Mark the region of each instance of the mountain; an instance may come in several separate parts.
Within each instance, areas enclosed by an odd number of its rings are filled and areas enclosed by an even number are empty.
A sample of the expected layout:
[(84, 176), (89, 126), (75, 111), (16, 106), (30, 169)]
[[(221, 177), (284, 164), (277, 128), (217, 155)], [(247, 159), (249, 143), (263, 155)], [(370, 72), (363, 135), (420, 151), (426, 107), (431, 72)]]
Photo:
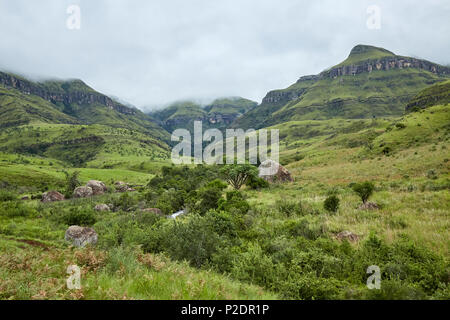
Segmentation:
[(65, 81), (53, 80), (36, 82), (11, 73), (0, 72), (0, 138), (0, 152), (37, 155), (60, 160), (74, 166), (84, 166), (88, 164), (95, 166), (113, 166), (125, 162), (142, 161), (142, 157), (157, 158), (167, 158), (169, 134), (156, 123), (154, 119), (135, 108), (126, 106), (93, 89), (80, 80), (69, 80)]
[(428, 107), (436, 105), (446, 105), (450, 103), (450, 80), (446, 80), (448, 81), (441, 82), (431, 86), (423, 90), (419, 93), (410, 101), (406, 107), (406, 111), (408, 112), (427, 108)]
[(260, 105), (235, 121), (233, 127), (246, 128), (260, 128), (294, 120), (322, 120), (335, 118), (352, 119), (359, 119), (402, 115), (408, 102), (423, 89), (438, 82), (444, 81), (450, 78), (450, 68), (433, 63), (425, 60), (397, 55), (385, 49), (366, 45), (358, 45), (352, 49), (347, 59), (341, 63), (316, 75), (302, 77), (294, 84), (285, 89), (271, 91), (265, 97)]
[(194, 121), (198, 120), (203, 122), (203, 128), (216, 128), (223, 129), (239, 117), (256, 107), (257, 103), (253, 101), (239, 97), (229, 97), (225, 98), (220, 98), (205, 106), (192, 101), (182, 101), (171, 104), (167, 108), (150, 113), (151, 116), (159, 121), (160, 125), (170, 132), (178, 128), (185, 128), (192, 130)]

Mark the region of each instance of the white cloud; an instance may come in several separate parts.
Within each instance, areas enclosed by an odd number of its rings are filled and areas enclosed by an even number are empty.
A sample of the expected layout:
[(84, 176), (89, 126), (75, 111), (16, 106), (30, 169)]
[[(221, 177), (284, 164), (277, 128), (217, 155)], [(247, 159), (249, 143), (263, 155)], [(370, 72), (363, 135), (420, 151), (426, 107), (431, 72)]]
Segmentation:
[[(397, 1), (381, 0), (367, 1), (355, 0), (351, 1), (249, 0), (192, 0), (113, 1), (99, 0), (42, 0), (38, 2), (22, 0), (0, 0), (0, 68), (12, 70), (27, 74), (36, 74), (67, 78), (80, 78), (101, 92), (118, 96), (138, 106), (152, 106), (186, 98), (210, 99), (219, 96), (238, 95), (260, 101), (267, 91), (288, 86), (303, 75), (317, 73), (345, 59), (352, 47), (360, 43), (378, 45), (402, 55), (413, 55), (444, 64), (449, 63), (450, 5), (448, 1)], [(81, 30), (73, 31), (66, 29), (67, 6), (77, 3), (81, 9)], [(373, 4), (379, 5), (382, 11), (381, 30), (370, 30), (366, 27), (367, 7)]]

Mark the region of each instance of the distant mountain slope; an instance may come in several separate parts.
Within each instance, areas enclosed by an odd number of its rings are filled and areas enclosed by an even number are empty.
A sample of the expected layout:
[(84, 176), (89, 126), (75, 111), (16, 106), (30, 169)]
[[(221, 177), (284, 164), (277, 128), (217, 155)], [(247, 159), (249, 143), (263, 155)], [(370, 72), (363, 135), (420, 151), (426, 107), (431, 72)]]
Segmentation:
[(435, 105), (445, 105), (450, 103), (450, 80), (438, 83), (427, 88), (423, 90), (418, 94), (410, 101), (406, 107), (406, 111), (412, 111), (429, 107)]
[(267, 94), (260, 105), (232, 123), (234, 127), (251, 128), (259, 128), (294, 120), (321, 120), (335, 118), (341, 118), (354, 119), (401, 115), (404, 111), (405, 105), (419, 92), (430, 85), (450, 78), (450, 68), (427, 61), (409, 57), (399, 56), (385, 49), (369, 46), (359, 45), (353, 48), (348, 58), (343, 62), (319, 74), (300, 78), (296, 83), (285, 89), (272, 91)]
[(170, 135), (156, 123), (154, 119), (135, 108), (126, 106), (94, 90), (80, 80), (34, 82), (12, 74), (0, 72), (0, 147), (0, 152), (32, 155), (61, 160), (68, 165), (79, 167), (88, 166), (104, 168), (117, 167), (128, 168), (139, 164), (146, 160), (163, 160), (168, 158)]
[(191, 101), (182, 101), (171, 104), (167, 108), (150, 113), (152, 117), (160, 121), (161, 126), (170, 132), (178, 128), (185, 128), (192, 130), (194, 121), (199, 120), (203, 122), (203, 128), (217, 128), (222, 129), (231, 124), (236, 119), (250, 110), (256, 107), (257, 103), (253, 101), (239, 97), (229, 97), (214, 100), (211, 104), (204, 106)]
[(114, 127), (140, 131), (150, 135), (155, 138), (168, 141), (169, 137), (166, 131), (158, 126), (152, 118), (137, 109), (128, 107), (96, 91), (88, 86), (82, 80), (54, 81), (34, 82), (13, 74), (0, 72), (0, 92), (3, 96), (3, 100), (0, 104), (0, 113), (5, 116), (0, 121), (0, 126), (10, 126), (16, 123), (22, 124), (39, 121), (50, 123), (101, 124)]

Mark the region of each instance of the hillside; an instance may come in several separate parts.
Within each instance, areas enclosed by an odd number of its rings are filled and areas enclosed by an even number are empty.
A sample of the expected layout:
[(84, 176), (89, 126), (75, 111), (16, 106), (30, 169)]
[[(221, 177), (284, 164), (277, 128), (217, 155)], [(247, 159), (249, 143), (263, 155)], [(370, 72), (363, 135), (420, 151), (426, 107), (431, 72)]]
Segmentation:
[(288, 121), (311, 120), (322, 120), (335, 118), (352, 119), (373, 118), (399, 116), (403, 114), (407, 103), (423, 89), (437, 82), (444, 81), (450, 77), (450, 68), (446, 67), (424, 60), (396, 55), (385, 49), (369, 46), (359, 45), (352, 49), (348, 58), (343, 62), (317, 75), (301, 77), (296, 83), (285, 89), (272, 91), (268, 93), (259, 106), (238, 119), (233, 123), (233, 127), (252, 128), (260, 128)]
[(217, 128), (222, 129), (231, 124), (234, 120), (256, 107), (257, 103), (253, 101), (239, 97), (230, 97), (226, 98), (220, 98), (205, 106), (199, 104), (191, 101), (183, 101), (174, 103), (163, 109), (150, 113), (152, 117), (160, 121), (161, 126), (170, 132), (178, 128), (187, 128), (192, 130), (194, 121), (198, 120), (203, 122), (203, 127), (207, 129), (210, 128)]
[[(169, 134), (150, 117), (137, 109), (125, 106), (91, 88), (80, 80), (34, 82), (12, 74), (0, 72), (0, 128), (0, 152), (33, 156), (62, 161), (68, 167), (119, 168), (126, 169), (135, 168), (146, 161), (167, 161), (169, 148), (167, 143), (170, 139)], [(14, 181), (14, 175), (8, 175), (7, 181)]]

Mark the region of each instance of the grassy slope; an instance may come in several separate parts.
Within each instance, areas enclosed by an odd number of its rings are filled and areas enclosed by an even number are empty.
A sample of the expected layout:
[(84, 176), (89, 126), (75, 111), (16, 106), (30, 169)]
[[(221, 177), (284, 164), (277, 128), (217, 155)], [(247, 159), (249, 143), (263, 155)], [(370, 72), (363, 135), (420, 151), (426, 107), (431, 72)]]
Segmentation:
[[(404, 234), (442, 254), (447, 255), (450, 249), (450, 240), (449, 171), (450, 105), (432, 107), (420, 112), (409, 114), (400, 119), (302, 121), (286, 123), (275, 127), (280, 129), (280, 136), (284, 137), (281, 147), (281, 161), (295, 176), (296, 182), (266, 191), (250, 192), (251, 201), (260, 206), (273, 204), (277, 199), (299, 199), (316, 208), (320, 209), (329, 189), (338, 188), (342, 206), (337, 215), (329, 215), (324, 218), (331, 234), (346, 229), (366, 237), (373, 229), (390, 242)], [(364, 212), (357, 210), (358, 198), (348, 187), (349, 183), (367, 180), (377, 181), (377, 190), (372, 200), (384, 206), (380, 211)], [(389, 155), (384, 155), (382, 151), (385, 145), (392, 147)], [(396, 123), (401, 123), (406, 126), (397, 127)]]

